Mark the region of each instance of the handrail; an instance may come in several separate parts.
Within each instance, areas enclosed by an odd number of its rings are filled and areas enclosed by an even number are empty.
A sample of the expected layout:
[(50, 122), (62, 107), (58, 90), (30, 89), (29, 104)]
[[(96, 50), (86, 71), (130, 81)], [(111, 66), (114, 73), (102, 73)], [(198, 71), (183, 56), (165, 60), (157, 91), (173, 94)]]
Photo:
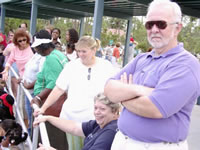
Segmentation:
[[(43, 122), (39, 124), (39, 128), (37, 127), (33, 129), (33, 141), (32, 143), (31, 139), (29, 135), (27, 139), (29, 150), (35, 150), (37, 148), (38, 138), (38, 132), (40, 128), (41, 139), (44, 146), (50, 146), (49, 140), (46, 128), (45, 123), (43, 123)], [(24, 87), (22, 83), (20, 83), (19, 85), (18, 83), (17, 97), (14, 103), (14, 107), (16, 112), (16, 120), (21, 124), (23, 131), (27, 132), (28, 133), (27, 129), (23, 120), (20, 112), (18, 106), (19, 106), (18, 104), (20, 100), (19, 94), (20, 96), (20, 88), (22, 88), (25, 94), (28, 98), (31, 104), (32, 97), (28, 90), (25, 88)], [(11, 76), (9, 75), (8, 81), (6, 81), (7, 86), (9, 94), (15, 99), (14, 95), (12, 91), (11, 85)], [(16, 78), (17, 80), (19, 77), (15, 71), (11, 66), (10, 68), (10, 72), (12, 72)], [(35, 104), (34, 103), (33, 108), (34, 110), (38, 108), (39, 107)], [(24, 146), (23, 144), (23, 148), (24, 150)]]

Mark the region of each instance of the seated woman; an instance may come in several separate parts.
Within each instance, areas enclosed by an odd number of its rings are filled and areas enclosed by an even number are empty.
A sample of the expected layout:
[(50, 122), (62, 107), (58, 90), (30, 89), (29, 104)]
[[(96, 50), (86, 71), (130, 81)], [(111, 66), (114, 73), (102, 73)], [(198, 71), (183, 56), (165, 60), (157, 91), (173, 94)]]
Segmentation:
[(15, 120), (10, 119), (6, 119), (0, 123), (0, 150), (3, 149), (1, 150), (8, 148), (6, 149), (11, 149), (12, 147), (17, 145), (23, 142), (27, 139), (28, 134), (25, 132), (23, 132), (21, 125), (16, 122)]
[[(85, 137), (84, 144), (82, 150), (110, 150), (112, 143), (114, 137), (117, 131), (117, 120), (119, 115), (119, 111), (120, 105), (118, 104), (113, 103), (106, 97), (101, 93), (94, 98), (95, 103), (94, 106), (94, 112), (95, 120), (91, 120), (87, 122), (79, 123), (75, 121), (71, 120), (67, 120), (51, 116), (47, 116), (37, 117), (34, 122), (34, 126), (38, 125), (41, 122), (47, 121), (59, 128), (65, 132), (78, 136), (80, 136)], [(44, 146), (40, 144), (40, 148), (37, 149), (40, 150), (44, 149)], [(50, 147), (45, 149), (54, 150), (56, 150), (54, 148)]]

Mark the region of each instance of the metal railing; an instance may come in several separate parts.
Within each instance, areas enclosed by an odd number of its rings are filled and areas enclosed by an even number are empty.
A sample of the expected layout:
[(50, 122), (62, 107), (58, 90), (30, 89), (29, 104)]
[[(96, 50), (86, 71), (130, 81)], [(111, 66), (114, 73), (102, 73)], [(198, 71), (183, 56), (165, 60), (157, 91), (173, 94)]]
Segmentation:
[[(15, 114), (16, 121), (19, 122), (22, 127), (23, 131), (27, 132), (28, 133), (27, 129), (24, 122), (23, 118), (22, 118), (19, 106), (20, 101), (24, 99), (20, 99), (20, 95), (22, 90), (28, 98), (31, 104), (32, 97), (28, 90), (25, 88), (24, 87), (22, 83), (19, 83), (18, 86), (17, 91), (17, 95), (16, 99), (12, 91), (11, 76), (10, 74), (7, 82), (6, 80), (7, 90), (9, 91), (7, 91), (15, 100), (14, 106)], [(27, 140), (28, 141), (24, 143), (19, 145), (20, 149), (23, 150), (35, 150), (37, 149), (38, 139), (39, 131), (40, 129), (41, 141), (44, 146), (50, 146), (49, 140), (46, 128), (45, 123), (40, 123), (38, 127), (33, 128), (32, 141), (30, 135), (28, 136)], [(17, 80), (19, 77), (15, 71), (11, 66), (9, 74), (12, 72), (16, 78)], [(35, 103), (33, 106), (33, 110), (37, 109), (38, 107)], [(25, 144), (26, 143), (28, 144)]]

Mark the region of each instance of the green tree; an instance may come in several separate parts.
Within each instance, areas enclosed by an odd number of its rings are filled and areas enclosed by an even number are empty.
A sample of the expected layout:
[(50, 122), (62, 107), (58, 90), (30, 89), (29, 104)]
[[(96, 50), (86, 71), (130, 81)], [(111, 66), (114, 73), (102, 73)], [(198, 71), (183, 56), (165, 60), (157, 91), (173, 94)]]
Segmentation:
[(142, 18), (140, 19), (137, 17), (133, 17), (132, 21), (133, 23), (132, 35), (134, 39), (134, 40), (138, 42), (138, 44), (136, 48), (136, 49), (140, 49), (144, 52), (146, 52), (146, 50), (151, 46), (148, 44), (146, 30), (144, 26), (144, 23)]
[(183, 19), (183, 23), (184, 27), (182, 29), (181, 33), (179, 35), (179, 41), (184, 43), (184, 48), (188, 50), (189, 51), (194, 54), (199, 53), (200, 53), (200, 48), (199, 50), (200, 44), (199, 42), (200, 38), (200, 28), (198, 24), (198, 20), (199, 21), (197, 18), (186, 16), (184, 16)]
[[(123, 19), (114, 18), (110, 17), (103, 17), (102, 28), (101, 32), (101, 36), (102, 46), (104, 47), (109, 44), (109, 41), (112, 40), (113, 40), (113, 43), (117, 43), (118, 42), (122, 43), (123, 46), (125, 42), (125, 35), (120, 36), (120, 31), (124, 31), (125, 33), (126, 27), (126, 22), (128, 22)], [(114, 33), (110, 32), (109, 29), (114, 29), (117, 31)]]
[[(184, 48), (193, 53), (200, 53), (200, 33), (199, 20), (196, 18), (187, 16), (183, 16), (183, 24), (184, 26), (178, 38), (179, 41), (184, 43)], [(106, 17), (104, 16), (102, 21), (101, 38), (102, 45), (103, 47), (109, 44), (109, 40), (113, 40), (115, 44), (117, 42), (121, 42), (124, 46), (125, 40), (125, 35), (121, 36), (119, 34), (120, 29), (126, 33), (127, 21), (118, 18)], [(146, 30), (144, 26), (144, 24), (143, 17), (133, 17), (132, 21), (133, 25), (132, 33), (131, 33), (133, 37), (138, 43), (138, 44), (137, 48), (140, 49), (145, 52), (150, 46), (148, 43), (147, 39)], [(54, 17), (54, 27), (60, 28), (61, 32), (61, 39), (62, 43), (66, 43), (65, 42), (66, 31), (70, 28), (75, 28), (78, 32), (79, 30), (80, 22), (81, 21), (67, 18)], [(6, 17), (5, 22), (5, 34), (8, 34), (9, 29), (17, 29), (21, 23), (25, 22), (29, 25), (28, 29), (30, 28), (29, 23), (30, 25), (30, 20), (23, 19), (9, 18)], [(84, 35), (91, 35), (92, 33), (93, 21), (93, 17), (87, 17), (85, 20), (85, 24)], [(36, 32), (44, 28), (44, 26), (50, 23), (50, 20), (38, 19), (37, 20)], [(108, 32), (110, 28), (116, 29), (117, 33), (115, 34), (110, 33), (112, 32)]]

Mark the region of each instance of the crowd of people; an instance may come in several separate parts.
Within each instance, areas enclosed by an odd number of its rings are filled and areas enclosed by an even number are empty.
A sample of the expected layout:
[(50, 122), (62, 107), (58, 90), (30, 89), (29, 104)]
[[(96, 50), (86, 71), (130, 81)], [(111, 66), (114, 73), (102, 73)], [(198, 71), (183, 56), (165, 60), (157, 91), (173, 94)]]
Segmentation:
[[(31, 101), (21, 92), (20, 94), (21, 98), (20, 109), (27, 127), (29, 136), (31, 136), (31, 128), (42, 122), (46, 122), (51, 147), (46, 147), (40, 143), (38, 149), (39, 150), (130, 150), (134, 149), (141, 150), (188, 150), (187, 138), (190, 122), (191, 113), (197, 99), (200, 95), (200, 65), (198, 60), (184, 48), (184, 44), (178, 41), (178, 35), (182, 28), (181, 18), (182, 14), (180, 7), (177, 3), (166, 0), (155, 0), (150, 3), (147, 13), (145, 27), (147, 31), (147, 35), (148, 41), (151, 46), (148, 52), (139, 54), (117, 73), (112, 64), (118, 63), (123, 52), (120, 48), (121, 44), (108, 46), (105, 54), (101, 48), (101, 40), (88, 36), (79, 37), (78, 32), (74, 29), (68, 29), (66, 32), (66, 48), (64, 53), (62, 52), (61, 31), (57, 28), (50, 26), (45, 27), (30, 38), (30, 34), (27, 31), (27, 24), (20, 25), (20, 28), (13, 32), (9, 32), (10, 36), (10, 40), (6, 44), (1, 40), (6, 38), (0, 34), (0, 42), (3, 55), (7, 57), (1, 72), (3, 80), (7, 80), (10, 67), (15, 63), (15, 68), (18, 72), (20, 77), (15, 83), (23, 83), (24, 87), (28, 89), (33, 97)], [(8, 133), (3, 124), (0, 123), (1, 145)], [(0, 103), (6, 105), (7, 109), (7, 113), (14, 114), (11, 110), (13, 100), (9, 103), (5, 100)], [(22, 139), (16, 145), (25, 140), (27, 135), (20, 129)], [(130, 47), (133, 48), (137, 44), (131, 37), (130, 42)], [(31, 104), (35, 104), (40, 107), (32, 112)], [(7, 146), (14, 144), (10, 134)], [(34, 124), (32, 119), (33, 115), (35, 118)], [(105, 57), (101, 58), (103, 54)]]

